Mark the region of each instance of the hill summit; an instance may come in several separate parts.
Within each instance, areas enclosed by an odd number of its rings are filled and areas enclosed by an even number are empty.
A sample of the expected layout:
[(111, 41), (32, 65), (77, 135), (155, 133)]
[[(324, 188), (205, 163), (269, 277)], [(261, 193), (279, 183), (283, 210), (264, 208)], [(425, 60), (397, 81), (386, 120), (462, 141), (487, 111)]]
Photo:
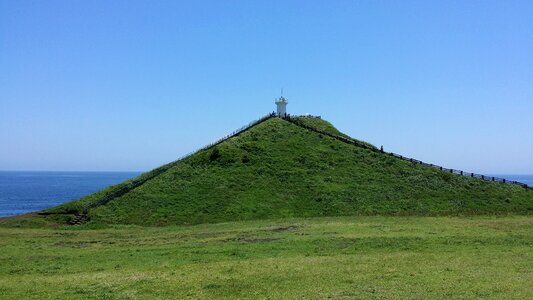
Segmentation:
[[(414, 161), (408, 161), (384, 152), (369, 144), (352, 138), (340, 132), (329, 123), (318, 117), (292, 117), (282, 118), (272, 114), (222, 140), (183, 158), (143, 174), (136, 178), (68, 203), (44, 211), (30, 217), (59, 223), (128, 224), (151, 225), (192, 224), (270, 218), (354, 215), (433, 215), (531, 213), (533, 209), (533, 190), (516, 185), (499, 183), (458, 175)], [(24, 222), (24, 217), (16, 222)]]

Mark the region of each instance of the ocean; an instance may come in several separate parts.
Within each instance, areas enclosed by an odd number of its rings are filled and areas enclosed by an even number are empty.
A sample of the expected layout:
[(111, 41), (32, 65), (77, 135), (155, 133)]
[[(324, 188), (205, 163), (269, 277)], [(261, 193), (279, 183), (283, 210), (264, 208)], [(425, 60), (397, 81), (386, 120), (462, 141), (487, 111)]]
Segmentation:
[(16, 215), (31, 212), (38, 211), (85, 196), (109, 186), (113, 185), (137, 176), (141, 172), (52, 172), (30, 171), (0, 171), (0, 217)]
[[(0, 217), (16, 215), (41, 210), (82, 197), (107, 187), (137, 176), (141, 172), (45, 172), (23, 171), (0, 171)], [(533, 175), (489, 175), (518, 181), (533, 186)]]

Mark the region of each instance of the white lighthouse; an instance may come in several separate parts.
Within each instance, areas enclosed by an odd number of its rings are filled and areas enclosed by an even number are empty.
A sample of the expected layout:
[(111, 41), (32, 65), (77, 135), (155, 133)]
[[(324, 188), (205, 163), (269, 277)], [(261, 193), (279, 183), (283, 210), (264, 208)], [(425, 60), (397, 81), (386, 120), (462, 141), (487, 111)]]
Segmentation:
[(287, 99), (282, 96), (280, 98), (276, 99), (275, 103), (277, 106), (277, 112), (278, 116), (285, 116), (286, 114), (286, 106), (288, 103)]

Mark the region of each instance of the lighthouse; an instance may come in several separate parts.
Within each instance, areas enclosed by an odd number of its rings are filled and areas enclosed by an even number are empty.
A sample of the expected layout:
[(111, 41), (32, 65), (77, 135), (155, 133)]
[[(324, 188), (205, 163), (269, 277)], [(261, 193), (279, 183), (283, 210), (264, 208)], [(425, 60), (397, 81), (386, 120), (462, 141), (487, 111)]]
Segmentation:
[(277, 115), (282, 117), (286, 115), (286, 106), (288, 103), (287, 99), (282, 96), (280, 98), (276, 99), (275, 103), (277, 106)]

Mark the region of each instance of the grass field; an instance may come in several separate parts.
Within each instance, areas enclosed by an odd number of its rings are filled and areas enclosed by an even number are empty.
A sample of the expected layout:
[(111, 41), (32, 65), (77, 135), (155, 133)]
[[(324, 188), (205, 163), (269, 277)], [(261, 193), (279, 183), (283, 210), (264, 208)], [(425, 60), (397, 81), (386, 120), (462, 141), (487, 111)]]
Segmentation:
[(502, 217), (342, 217), (254, 221), (186, 226), (157, 227), (115, 226), (97, 229), (77, 226), (54, 229), (30, 229), (0, 228), (0, 299), (48, 299), (67, 298), (118, 299), (197, 298), (336, 299), (367, 298), (453, 299), (474, 298), (533, 299), (533, 217), (523, 216)]

